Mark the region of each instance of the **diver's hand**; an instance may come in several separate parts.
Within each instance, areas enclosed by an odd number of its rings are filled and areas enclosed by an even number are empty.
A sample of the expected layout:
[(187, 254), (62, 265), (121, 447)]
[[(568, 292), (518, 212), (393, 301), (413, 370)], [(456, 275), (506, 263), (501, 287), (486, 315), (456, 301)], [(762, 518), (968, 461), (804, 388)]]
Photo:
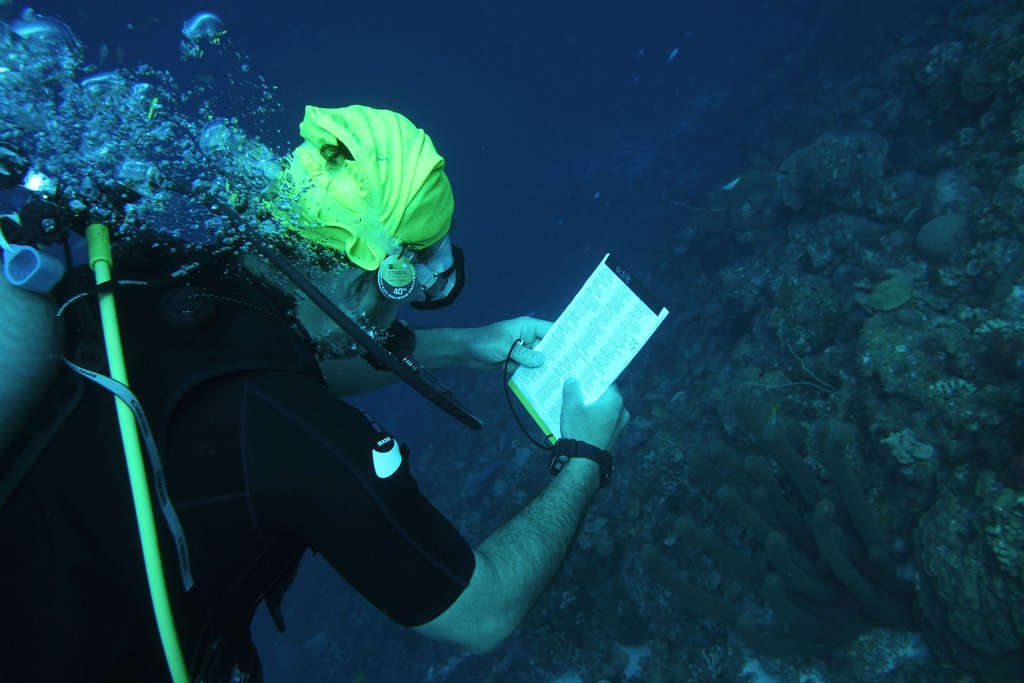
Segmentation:
[(585, 404), (580, 384), (573, 378), (569, 378), (563, 388), (563, 399), (560, 424), (562, 437), (581, 441), (604, 450), (612, 451), (623, 429), (630, 419), (630, 415), (615, 384), (611, 385), (597, 400), (588, 405)]
[(531, 367), (540, 366), (544, 361), (543, 353), (533, 350), (533, 346), (541, 339), (551, 326), (551, 322), (525, 316), (498, 322), (489, 325), (463, 330), (466, 335), (465, 356), (462, 364), (469, 367), (481, 369), (499, 367), (503, 364), (510, 348), (518, 340), (522, 340), (522, 344), (516, 344), (511, 357), (513, 367), (520, 365)]

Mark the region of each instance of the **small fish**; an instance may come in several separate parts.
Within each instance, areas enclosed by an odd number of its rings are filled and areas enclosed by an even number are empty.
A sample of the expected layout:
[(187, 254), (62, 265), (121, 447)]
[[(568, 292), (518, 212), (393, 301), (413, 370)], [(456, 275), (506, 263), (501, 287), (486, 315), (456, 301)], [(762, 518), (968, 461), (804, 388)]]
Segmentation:
[(674, 48), (670, 53), (666, 63), (669, 63), (673, 61), (677, 56), (679, 52), (679, 48)]
[(645, 54), (646, 48), (642, 47), (639, 51), (637, 55), (637, 59), (641, 58)]
[(601, 191), (597, 191), (596, 193), (595, 191), (594, 198), (595, 200), (599, 199), (601, 195)]
[(100, 47), (98, 52), (97, 63), (97, 68), (102, 69), (106, 61), (109, 54), (109, 49), (107, 44), (103, 43)]
[(740, 181), (742, 176), (740, 176), (725, 184), (720, 189), (727, 191), (732, 191), (737, 186)]

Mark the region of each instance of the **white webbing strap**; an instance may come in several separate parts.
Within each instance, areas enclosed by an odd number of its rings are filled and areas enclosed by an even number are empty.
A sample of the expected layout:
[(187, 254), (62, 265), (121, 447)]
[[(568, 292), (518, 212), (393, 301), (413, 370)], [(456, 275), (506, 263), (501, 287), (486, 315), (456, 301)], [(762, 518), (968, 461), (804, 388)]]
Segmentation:
[(81, 367), (65, 358), (64, 362), (73, 370), (121, 399), (130, 409), (134, 415), (148, 458), (161, 511), (174, 538), (178, 553), (179, 566), (184, 587), (187, 592), (194, 585), (187, 543), (183, 529), (166, 489), (166, 484), (161, 461), (153, 435), (140, 402), (127, 386), (111, 378)]

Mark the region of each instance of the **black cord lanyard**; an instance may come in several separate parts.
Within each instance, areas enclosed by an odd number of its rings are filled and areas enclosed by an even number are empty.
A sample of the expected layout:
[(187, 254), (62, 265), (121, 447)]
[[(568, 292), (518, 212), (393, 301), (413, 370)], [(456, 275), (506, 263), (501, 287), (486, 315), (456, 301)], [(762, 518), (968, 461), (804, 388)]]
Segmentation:
[[(511, 356), (516, 346), (523, 343), (523, 339), (517, 339), (511, 346), (505, 358), (503, 369), (503, 385), (505, 397), (511, 413), (524, 435), (535, 445), (544, 450), (553, 450), (553, 444), (539, 442), (530, 435), (520, 418), (511, 399), (509, 388), (509, 364), (511, 361)], [(552, 435), (548, 434), (544, 436), (549, 440)]]

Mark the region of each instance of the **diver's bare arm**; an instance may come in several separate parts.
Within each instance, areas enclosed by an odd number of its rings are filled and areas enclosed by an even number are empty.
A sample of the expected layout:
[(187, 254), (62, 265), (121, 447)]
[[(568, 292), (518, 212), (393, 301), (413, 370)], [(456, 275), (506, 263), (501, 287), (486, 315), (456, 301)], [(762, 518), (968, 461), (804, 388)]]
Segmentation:
[[(433, 371), (454, 366), (463, 366), (480, 369), (501, 368), (514, 341), (523, 340), (512, 351), (513, 368), (521, 364), (532, 367), (543, 363), (543, 355), (529, 348), (539, 340), (550, 326), (550, 322), (524, 316), (479, 327), (467, 328), (431, 328), (415, 330), (416, 342), (414, 357), (426, 370)], [(346, 396), (370, 391), (394, 382), (397, 378), (390, 372), (375, 370), (359, 357), (338, 361), (323, 361), (321, 365), (331, 389), (338, 395)]]
[(454, 366), (465, 364), (467, 359), (467, 340), (473, 328), (421, 328), (414, 330), (416, 337), (416, 346), (415, 357), (425, 368), (432, 371)]
[(496, 647), (520, 625), (536, 600), (551, 581), (570, 549), (578, 528), (588, 506), (599, 486), (600, 472), (596, 462), (575, 457), (567, 463), (560, 474), (524, 509), (490, 535), (475, 551), (476, 566), (468, 587), (446, 611), (431, 621), (413, 629), (429, 638), (458, 645), (474, 653), (484, 653)]
[(544, 335), (551, 326), (551, 322), (527, 316), (522, 316), (482, 326), (470, 328), (440, 328), (417, 330), (417, 357), (429, 370), (457, 365), (480, 369), (501, 368), (510, 350), (513, 369), (521, 365), (532, 367), (542, 365), (544, 356), (532, 348)]

